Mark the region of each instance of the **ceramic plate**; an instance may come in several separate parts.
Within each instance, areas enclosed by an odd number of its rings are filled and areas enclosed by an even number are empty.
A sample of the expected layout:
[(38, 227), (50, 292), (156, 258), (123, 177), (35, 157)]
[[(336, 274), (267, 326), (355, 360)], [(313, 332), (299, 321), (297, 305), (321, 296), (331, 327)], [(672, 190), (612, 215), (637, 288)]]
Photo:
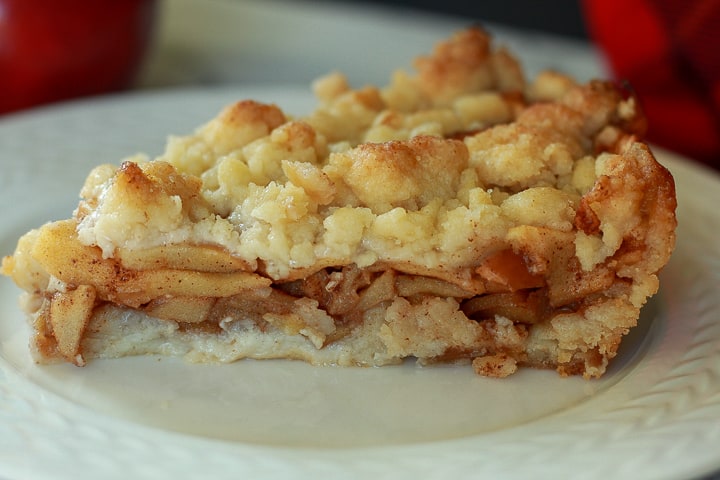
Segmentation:
[[(720, 243), (717, 238), (720, 221), (720, 181), (716, 175), (665, 151), (656, 154), (675, 174), (679, 199), (678, 249), (661, 276), (661, 291), (644, 307), (639, 326), (630, 333), (607, 374), (601, 380), (564, 379), (548, 371), (524, 371), (503, 380), (478, 377), (468, 367), (417, 367), (414, 363), (382, 368), (319, 368), (291, 361), (243, 361), (228, 365), (189, 365), (175, 359), (148, 357), (92, 362), (84, 369), (69, 365), (35, 366), (27, 350), (29, 329), (17, 304), (19, 291), (9, 279), (0, 279), (0, 479), (216, 478), (432, 478), (443, 479), (476, 476), (487, 478), (687, 478), (720, 468)], [(225, 103), (245, 98), (272, 101), (293, 115), (309, 111), (314, 102), (305, 88), (246, 88), (241, 89), (177, 90), (112, 97), (62, 105), (0, 118), (0, 255), (10, 254), (20, 234), (49, 220), (68, 217), (77, 202), (77, 193), (91, 166), (115, 162), (138, 151), (160, 154), (168, 133), (184, 134), (214, 116)]]

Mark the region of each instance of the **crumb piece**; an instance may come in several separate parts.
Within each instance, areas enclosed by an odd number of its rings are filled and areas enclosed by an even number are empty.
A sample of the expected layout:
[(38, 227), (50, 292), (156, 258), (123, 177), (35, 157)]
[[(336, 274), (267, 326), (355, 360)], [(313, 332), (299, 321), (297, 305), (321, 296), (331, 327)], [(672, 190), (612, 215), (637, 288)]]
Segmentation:
[(517, 368), (517, 363), (515, 359), (505, 354), (497, 354), (474, 358), (472, 362), (472, 366), (475, 372), (479, 375), (496, 378), (504, 378), (516, 372)]

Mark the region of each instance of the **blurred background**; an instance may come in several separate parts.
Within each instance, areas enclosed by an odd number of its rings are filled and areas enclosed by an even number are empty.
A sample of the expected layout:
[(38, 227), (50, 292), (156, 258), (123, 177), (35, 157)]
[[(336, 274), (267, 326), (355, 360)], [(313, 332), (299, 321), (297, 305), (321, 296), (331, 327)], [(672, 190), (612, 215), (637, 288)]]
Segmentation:
[(79, 97), (119, 91), (253, 84), (272, 85), (308, 85), (313, 79), (335, 69), (344, 72), (355, 86), (386, 83), (392, 70), (399, 66), (410, 68), (411, 60), (457, 30), (477, 23), (491, 32), (497, 43), (508, 46), (521, 61), (529, 78), (542, 69), (557, 69), (584, 82), (597, 77), (630, 82), (650, 119), (649, 140), (708, 165), (720, 166), (720, 2), (713, 0), (582, 0), (471, 2), (456, 0), (127, 0), (0, 0), (0, 115)]
[[(535, 0), (478, 1), (472, 2), (465, 0), (370, 0), (366, 1), (352, 0), (339, 0), (342, 2), (369, 5), (380, 5), (398, 8), (406, 8), (443, 15), (453, 15), (462, 17), (471, 21), (488, 22), (510, 26), (516, 28), (561, 35), (584, 40), (588, 40), (588, 34), (583, 12), (582, 2), (575, 0), (555, 0), (541, 3)], [(318, 0), (327, 3), (338, 3), (338, 0)]]

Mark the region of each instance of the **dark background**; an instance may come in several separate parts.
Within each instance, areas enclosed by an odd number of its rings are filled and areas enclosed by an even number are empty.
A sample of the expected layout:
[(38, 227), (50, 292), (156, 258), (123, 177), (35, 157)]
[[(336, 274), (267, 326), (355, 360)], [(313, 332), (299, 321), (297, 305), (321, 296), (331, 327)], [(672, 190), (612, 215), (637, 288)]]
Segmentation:
[[(588, 35), (582, 12), (582, 2), (567, 0), (553, 0), (549, 1), (527, 0), (476, 1), (470, 0), (372, 0), (359, 2), (358, 0), (340, 0), (346, 2), (380, 5), (395, 7), (412, 8), (426, 12), (467, 17), (468, 19), (488, 22), (525, 29), (551, 33), (579, 39), (587, 39)], [(329, 2), (338, 0), (320, 0)]]

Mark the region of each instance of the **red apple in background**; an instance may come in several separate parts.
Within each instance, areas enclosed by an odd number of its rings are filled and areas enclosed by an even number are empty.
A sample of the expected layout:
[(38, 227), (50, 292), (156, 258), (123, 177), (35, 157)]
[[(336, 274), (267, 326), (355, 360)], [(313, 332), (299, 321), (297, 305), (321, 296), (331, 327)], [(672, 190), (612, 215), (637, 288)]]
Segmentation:
[(155, 14), (155, 0), (0, 0), (0, 114), (58, 100), (119, 90), (129, 87), (135, 78), (151, 38)]

